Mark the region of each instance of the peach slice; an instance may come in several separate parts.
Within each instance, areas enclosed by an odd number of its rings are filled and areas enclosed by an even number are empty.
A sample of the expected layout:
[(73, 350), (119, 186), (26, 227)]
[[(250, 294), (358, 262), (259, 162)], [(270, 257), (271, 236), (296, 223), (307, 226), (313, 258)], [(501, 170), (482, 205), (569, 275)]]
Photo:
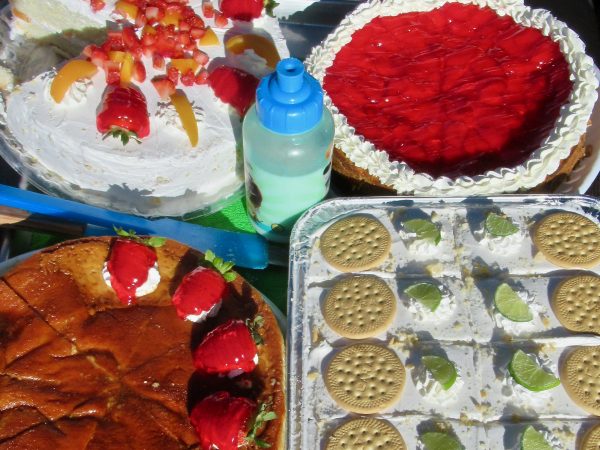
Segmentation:
[(211, 27), (207, 27), (206, 30), (205, 34), (199, 39), (198, 44), (204, 46), (212, 46), (219, 45), (219, 40), (217, 36)]
[(130, 83), (132, 78), (133, 69), (134, 61), (132, 56), (130, 53), (126, 52), (121, 63), (120, 78), (121, 85), (126, 85)]
[(124, 59), (125, 56), (125, 52), (121, 51), (109, 51), (108, 54), (108, 59), (115, 62), (122, 63)]
[(115, 10), (121, 14), (125, 17), (129, 19), (135, 20), (137, 16), (138, 12), (138, 8), (136, 5), (125, 0), (119, 0), (115, 5)]
[(167, 12), (163, 18), (160, 22), (162, 25), (166, 26), (170, 25), (179, 26), (179, 22), (181, 18), (181, 14), (179, 12), (175, 11), (173, 12)]
[(225, 43), (225, 50), (234, 54), (241, 54), (247, 49), (251, 49), (259, 56), (266, 60), (268, 66), (275, 68), (276, 64), (280, 61), (280, 57), (276, 48), (272, 41), (262, 36), (253, 34), (241, 34), (229, 38)]
[(31, 21), (31, 19), (26, 14), (14, 7), (12, 7), (12, 14), (16, 17), (26, 22), (30, 23)]
[(181, 92), (176, 92), (169, 97), (178, 114), (182, 125), (189, 139), (191, 145), (194, 147), (198, 144), (198, 128), (194, 112), (190, 103), (185, 94)]
[(193, 59), (189, 58), (183, 58), (181, 59), (171, 59), (170, 65), (174, 67), (182, 74), (184, 74), (190, 70), (195, 74), (200, 64)]
[(60, 103), (68, 90), (75, 81), (86, 78), (90, 78), (97, 72), (98, 68), (97, 66), (90, 62), (85, 60), (74, 59), (69, 61), (60, 69), (52, 82), (50, 89), (50, 94), (56, 103)]

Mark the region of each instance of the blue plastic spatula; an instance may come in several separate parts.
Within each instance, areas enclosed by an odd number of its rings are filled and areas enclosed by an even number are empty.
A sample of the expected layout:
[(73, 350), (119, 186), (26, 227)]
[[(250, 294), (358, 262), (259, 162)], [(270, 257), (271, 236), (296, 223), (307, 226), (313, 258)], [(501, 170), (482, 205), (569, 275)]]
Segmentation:
[[(259, 269), (265, 268), (269, 263), (269, 254), (267, 241), (259, 235), (215, 229), (166, 218), (151, 220), (88, 205), (15, 188), (0, 184), (0, 205), (23, 210), (60, 220), (98, 226), (112, 233), (113, 227), (121, 227), (127, 230), (132, 230), (141, 235), (154, 235), (173, 239), (203, 252), (210, 249), (218, 256), (239, 266), (248, 268)], [(97, 230), (90, 229), (91, 234), (98, 234)]]

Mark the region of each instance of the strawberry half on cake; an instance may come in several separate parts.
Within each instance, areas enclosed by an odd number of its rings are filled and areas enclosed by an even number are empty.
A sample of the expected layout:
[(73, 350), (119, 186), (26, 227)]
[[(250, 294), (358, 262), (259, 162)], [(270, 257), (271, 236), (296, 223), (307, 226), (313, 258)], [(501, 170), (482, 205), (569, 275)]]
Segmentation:
[[(214, 210), (240, 194), (243, 187), (243, 169), (240, 163), (241, 125), (244, 114), (253, 102), (258, 80), (272, 71), (279, 60), (289, 54), (277, 19), (268, 16), (264, 8), (248, 11), (243, 2), (208, 0), (121, 0), (115, 1), (59, 0), (55, 3), (60, 10), (73, 10), (62, 18), (65, 27), (80, 16), (91, 19), (102, 32), (102, 38), (89, 41), (74, 58), (27, 80), (21, 80), (0, 105), (0, 115), (8, 125), (4, 138), (9, 144), (8, 161), (25, 173), (38, 186), (84, 202), (149, 216), (179, 216), (198, 211)], [(44, 19), (16, 1), (13, 10), (16, 22), (35, 23)], [(7, 41), (7, 46), (17, 46), (28, 36), (16, 33), (15, 39)], [(10, 61), (18, 75), (19, 60)], [(42, 0), (40, 14), (50, 6)], [(239, 11), (243, 18), (231, 13)], [(51, 47), (41, 47), (51, 53)], [(47, 25), (50, 34), (54, 27)]]
[(576, 34), (546, 11), (530, 9), (520, 2), (495, 0), (469, 1), (434, 0), (407, 2), (370, 2), (360, 5), (308, 58), (309, 71), (323, 84), (327, 104), (334, 114), (336, 126), (334, 169), (352, 182), (385, 188), (400, 193), (423, 195), (482, 195), (531, 189), (571, 169), (585, 154), (583, 139), (597, 95), (598, 82), (594, 76), (593, 62), (584, 52), (584, 45)]

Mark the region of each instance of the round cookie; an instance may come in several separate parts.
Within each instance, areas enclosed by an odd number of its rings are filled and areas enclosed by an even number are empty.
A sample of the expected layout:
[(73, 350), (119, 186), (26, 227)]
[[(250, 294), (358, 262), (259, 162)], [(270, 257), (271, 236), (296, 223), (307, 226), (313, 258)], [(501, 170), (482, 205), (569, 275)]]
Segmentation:
[(596, 266), (600, 261), (600, 227), (593, 221), (581, 215), (568, 212), (561, 212), (548, 215), (542, 219), (536, 224), (533, 235), (534, 243), (547, 260), (558, 266), (568, 268), (581, 267), (588, 268)]
[(572, 350), (565, 359), (560, 368), (560, 378), (563, 385), (570, 398), (580, 407), (589, 413), (595, 415), (600, 415), (600, 346), (590, 346), (588, 347), (578, 347)]
[(341, 406), (351, 412), (369, 414), (381, 411), (391, 406), (398, 401), (402, 394), (406, 376), (404, 367), (402, 363), (394, 352), (380, 345), (368, 344), (356, 344), (347, 347), (340, 351), (333, 359), (329, 365), (325, 374), (325, 384), (332, 398)]
[(331, 329), (342, 336), (352, 339), (361, 339), (375, 336), (386, 330), (394, 319), (396, 308), (396, 300), (392, 291), (386, 283), (378, 277), (370, 275), (359, 275), (345, 278), (336, 283), (326, 296), (323, 306), (323, 314), (326, 322)]
[(600, 334), (600, 277), (593, 275), (583, 275), (569, 278), (564, 281), (558, 286), (553, 295), (552, 300), (553, 309), (558, 319), (566, 329), (576, 332), (584, 332)]
[(324, 258), (330, 265), (339, 270), (345, 272), (366, 270), (378, 266), (388, 257), (391, 246), (391, 238), (387, 229), (377, 220), (371, 217), (362, 215), (355, 215), (339, 220), (328, 227), (320, 238), (320, 249)]
[(331, 435), (326, 446), (325, 450), (375, 450), (379, 449), (392, 450), (406, 450), (406, 445), (401, 435), (392, 425), (385, 421), (371, 418), (359, 418), (348, 421), (336, 429)]
[(584, 436), (583, 440), (582, 438), (581, 450), (600, 450), (600, 425), (597, 425), (589, 430)]

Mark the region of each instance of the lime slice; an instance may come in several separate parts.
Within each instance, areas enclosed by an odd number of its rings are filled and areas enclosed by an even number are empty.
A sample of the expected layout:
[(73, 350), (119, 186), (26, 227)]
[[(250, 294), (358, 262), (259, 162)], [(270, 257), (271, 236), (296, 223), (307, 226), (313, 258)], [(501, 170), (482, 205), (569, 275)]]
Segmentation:
[(413, 299), (419, 302), (433, 312), (435, 311), (441, 302), (442, 294), (439, 288), (435, 284), (423, 282), (415, 284), (408, 287), (403, 292)]
[(526, 429), (521, 438), (521, 450), (553, 450), (553, 448), (545, 439), (543, 435), (532, 426), (530, 424)]
[(445, 358), (437, 356), (423, 356), (422, 361), (425, 366), (431, 373), (435, 380), (440, 383), (443, 389), (447, 390), (451, 388), (457, 379), (457, 372), (453, 363)]
[(462, 450), (463, 447), (458, 440), (454, 437), (446, 433), (434, 432), (426, 432), (420, 436), (420, 440), (422, 441), (424, 445), (426, 450)]
[(496, 308), (501, 315), (514, 322), (528, 322), (533, 320), (533, 315), (527, 303), (506, 283), (501, 283), (496, 290), (494, 298), (494, 303)]
[(547, 390), (555, 387), (560, 384), (560, 380), (552, 374), (546, 371), (538, 365), (536, 361), (521, 350), (517, 350), (510, 361), (508, 368), (509, 372), (516, 382), (523, 386), (528, 390), (537, 392)]
[(420, 219), (412, 219), (404, 222), (404, 227), (407, 231), (411, 232), (416, 233), (418, 239), (422, 239), (430, 241), (436, 245), (440, 242), (441, 238), (441, 234), (439, 230), (436, 225), (432, 222), (428, 220)]
[(492, 212), (487, 215), (484, 226), (487, 232), (494, 236), (502, 237), (511, 235), (517, 232), (519, 229), (510, 219), (505, 216)]

